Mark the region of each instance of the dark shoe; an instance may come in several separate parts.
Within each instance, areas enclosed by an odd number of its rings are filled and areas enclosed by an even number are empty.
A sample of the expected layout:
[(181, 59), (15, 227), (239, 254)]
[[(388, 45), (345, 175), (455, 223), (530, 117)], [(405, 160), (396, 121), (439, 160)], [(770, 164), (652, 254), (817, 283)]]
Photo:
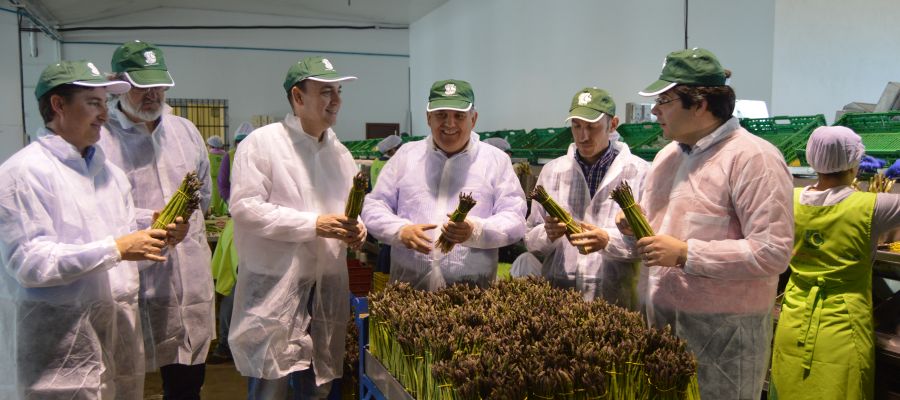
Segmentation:
[(214, 351), (207, 357), (206, 364), (219, 364), (226, 363), (233, 360), (233, 359), (230, 353), (223, 353), (218, 351)]

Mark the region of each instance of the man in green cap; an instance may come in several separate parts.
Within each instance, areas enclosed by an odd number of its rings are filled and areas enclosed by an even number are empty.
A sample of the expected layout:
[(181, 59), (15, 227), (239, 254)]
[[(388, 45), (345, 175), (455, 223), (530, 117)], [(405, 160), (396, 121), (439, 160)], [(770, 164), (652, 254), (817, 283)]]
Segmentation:
[(290, 67), (284, 81), (284, 88), (292, 111), (282, 121), (256, 129), (238, 146), (233, 166), (230, 208), (234, 222), (234, 242), (240, 257), (229, 342), (235, 365), (242, 375), (250, 377), (248, 399), (285, 399), (290, 385), (297, 399), (323, 399), (328, 395), (332, 380), (342, 376), (345, 335), (350, 312), (346, 258), (348, 247), (359, 249), (365, 239), (366, 230), (362, 223), (344, 216), (345, 205), (358, 167), (333, 130), (341, 107), (341, 82), (355, 80), (352, 76), (339, 75), (329, 58), (314, 56), (302, 59)]
[(62, 61), (45, 68), (34, 91), (44, 123), (33, 141), (0, 165), (0, 263), (6, 273), (0, 274), (0, 317), (5, 322), (0, 337), (0, 369), (5, 374), (0, 387), (0, 399), (143, 399), (144, 365), (138, 306), (138, 261), (160, 262), (167, 258), (160, 253), (167, 242), (175, 244), (187, 233), (186, 227), (168, 226), (169, 231), (156, 229), (137, 230), (128, 177), (108, 160), (102, 148), (95, 146), (107, 117), (106, 96), (129, 90), (128, 82), (108, 81), (90, 61)]
[(152, 211), (162, 209), (179, 187), (185, 175), (195, 171), (203, 185), (200, 191), (202, 208), (189, 217), (190, 233), (180, 247), (169, 251), (165, 265), (148, 269), (149, 263), (141, 264), (141, 307), (147, 368), (153, 370), (159, 368), (165, 397), (173, 399), (198, 399), (204, 381), (206, 356), (214, 334), (214, 298), (210, 264), (211, 252), (206, 239), (204, 212), (210, 204), (211, 193), (210, 164), (205, 144), (197, 128), (187, 119), (173, 115), (165, 101), (165, 91), (174, 86), (162, 50), (150, 43), (134, 40), (119, 46), (112, 56), (111, 66), (118, 78), (131, 83), (131, 90), (110, 100), (110, 116), (99, 143), (113, 163), (125, 171), (131, 182), (138, 226), (150, 226), (154, 217)]
[[(508, 156), (503, 151), (482, 142), (473, 130), (478, 116), (474, 104), (474, 93), (469, 82), (451, 79), (438, 81), (432, 84), (425, 113), (432, 134), (423, 140), (404, 144), (384, 167), (373, 190), (366, 198), (361, 217), (378, 240), (391, 246), (390, 281), (408, 282), (417, 289), (435, 290), (452, 283), (469, 282), (485, 288), (496, 279), (498, 264), (498, 249), (519, 241), (525, 234), (525, 198)], [(460, 202), (461, 194), (469, 194), (476, 202), (464, 221), (454, 222), (448, 219)], [(447, 253), (432, 246), (441, 235), (455, 246)]]
[[(669, 53), (659, 79), (639, 94), (656, 97), (653, 112), (670, 143), (658, 153), (648, 173), (640, 203), (655, 235), (637, 240), (636, 250), (649, 270), (647, 313), (650, 324), (655, 327), (671, 326), (675, 334), (684, 339), (697, 358), (699, 382), (702, 399), (758, 399), (760, 395), (768, 364), (773, 331), (771, 314), (779, 274), (786, 270), (791, 255), (793, 238), (792, 197), (792, 180), (782, 155), (774, 146), (743, 129), (733, 114), (736, 93), (726, 83), (727, 73), (713, 54), (707, 50), (696, 48)], [(626, 235), (631, 233), (624, 218), (619, 218), (620, 228)]]
[(527, 250), (543, 255), (542, 275), (557, 287), (577, 289), (588, 300), (602, 298), (611, 303), (635, 310), (639, 307), (637, 284), (640, 273), (636, 260), (628, 259), (620, 260), (602, 253), (611, 235), (621, 235), (615, 228), (615, 215), (621, 209), (610, 197), (611, 192), (622, 182), (628, 182), (636, 192), (640, 191), (648, 166), (647, 162), (631, 154), (627, 144), (611, 139), (619, 124), (614, 101), (607, 91), (593, 87), (587, 87), (577, 92), (573, 97), (566, 122), (570, 121), (574, 144), (570, 145), (567, 154), (548, 163), (542, 168), (536, 184), (545, 188), (550, 196), (584, 228), (583, 233), (566, 236), (566, 225), (550, 215), (535, 201), (527, 222), (529, 230), (525, 238)]

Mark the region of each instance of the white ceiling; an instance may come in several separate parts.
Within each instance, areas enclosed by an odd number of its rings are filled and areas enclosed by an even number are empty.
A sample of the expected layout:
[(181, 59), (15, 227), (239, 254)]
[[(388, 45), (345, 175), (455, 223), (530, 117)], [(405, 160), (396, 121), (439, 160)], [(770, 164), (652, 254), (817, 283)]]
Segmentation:
[[(324, 19), (354, 23), (364, 23), (407, 26), (446, 2), (448, 0), (252, 0), (78, 0), (9, 0), (13, 5), (20, 4), (24, 5), (30, 10), (39, 14), (53, 27), (69, 27), (90, 25), (94, 21), (159, 8), (175, 8), (233, 12)], [(202, 21), (198, 21), (198, 25), (203, 25)]]

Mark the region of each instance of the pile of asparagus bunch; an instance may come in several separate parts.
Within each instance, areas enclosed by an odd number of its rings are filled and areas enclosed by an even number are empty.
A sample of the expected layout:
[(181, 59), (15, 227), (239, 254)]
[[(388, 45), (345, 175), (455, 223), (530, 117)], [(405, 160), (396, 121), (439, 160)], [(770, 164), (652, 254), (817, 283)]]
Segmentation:
[[(457, 208), (451, 215), (449, 219), (454, 222), (461, 222), (465, 220), (469, 211), (476, 205), (476, 201), (470, 194), (463, 193), (459, 193), (459, 203)], [(435, 245), (444, 253), (448, 253), (451, 251), (455, 244), (448, 241), (441, 233)]]
[(351, 220), (356, 220), (360, 214), (362, 209), (369, 180), (367, 176), (362, 172), (359, 172), (354, 176), (352, 185), (345, 208), (345, 216)]
[(172, 196), (164, 208), (153, 222), (150, 228), (157, 229), (165, 229), (169, 224), (174, 223), (176, 218), (180, 216), (187, 222), (193, 212), (199, 208), (200, 202), (199, 190), (202, 188), (202, 183), (198, 178), (196, 172), (189, 172), (184, 178), (178, 190)]
[[(571, 216), (567, 211), (560, 207), (553, 198), (549, 196), (545, 189), (542, 185), (536, 185), (530, 194), (530, 198), (538, 201), (548, 214), (566, 225), (566, 236), (583, 232), (582, 228)], [(588, 251), (582, 246), (578, 246), (578, 249), (581, 254), (588, 254)]]
[(612, 190), (611, 197), (621, 208), (633, 232), (636, 239), (655, 235), (647, 220), (635, 202), (631, 188), (626, 181), (622, 181), (616, 188)]
[[(883, 174), (878, 173), (869, 178), (867, 188), (867, 192), (874, 193), (890, 193), (893, 187), (895, 180), (888, 178)], [(853, 182), (851, 183), (851, 187), (860, 192), (861, 190), (858, 179), (854, 178)]]
[(640, 315), (602, 301), (585, 302), (577, 291), (553, 288), (541, 278), (532, 277), (500, 281), (487, 290), (465, 285), (454, 285), (435, 292), (416, 291), (405, 284), (392, 285), (370, 299), (370, 350), (416, 399), (699, 399), (695, 358), (687, 351), (685, 342), (675, 337), (668, 329), (660, 330), (645, 327)]

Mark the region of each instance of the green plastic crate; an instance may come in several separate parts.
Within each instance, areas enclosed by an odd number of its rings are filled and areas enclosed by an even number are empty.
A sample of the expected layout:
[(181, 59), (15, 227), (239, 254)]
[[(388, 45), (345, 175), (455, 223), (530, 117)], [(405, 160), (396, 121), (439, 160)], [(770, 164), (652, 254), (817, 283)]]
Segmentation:
[(548, 160), (557, 158), (563, 156), (568, 152), (568, 148), (545, 148), (543, 149), (538, 149), (532, 150), (533, 157), (536, 164), (540, 158), (541, 159)]
[(849, 127), (862, 136), (871, 133), (900, 133), (900, 111), (895, 111), (884, 113), (848, 113), (841, 116), (833, 125)]
[(626, 143), (631, 149), (636, 149), (642, 146), (650, 144), (657, 140), (662, 134), (662, 129), (658, 123), (649, 122), (645, 123), (636, 123), (620, 124), (617, 129), (622, 141)]
[[(889, 166), (900, 158), (900, 110), (886, 113), (848, 113), (843, 115), (835, 122), (834, 126), (846, 126), (859, 134), (866, 149), (866, 154), (878, 158), (887, 160)], [(796, 152), (802, 163), (806, 165), (805, 152), (805, 140), (803, 146), (797, 148)]]
[(790, 163), (798, 158), (796, 149), (800, 146), (804, 147), (809, 136), (816, 127), (827, 125), (823, 114), (807, 116), (777, 116), (769, 118), (745, 118), (740, 120), (741, 125), (750, 132), (772, 144), (783, 154), (786, 162)]
[(518, 130), (503, 130), (484, 132), (479, 133), (481, 140), (494, 137), (498, 137), (507, 140), (508, 142), (514, 137), (526, 134), (526, 130), (520, 129)]
[(567, 149), (573, 141), (572, 133), (570, 128), (565, 127), (563, 128), (547, 128), (543, 131), (547, 133), (541, 134), (545, 138), (533, 146), (533, 150), (552, 149)]
[(537, 159), (532, 150), (524, 149), (519, 149), (513, 148), (509, 151), (511, 151), (511, 159), (524, 159), (531, 163), (536, 163)]
[(642, 123), (621, 124), (617, 129), (622, 141), (627, 144), (633, 154), (647, 161), (652, 162), (658, 152), (671, 141), (664, 137), (661, 126), (657, 123), (653, 122)]
[(427, 136), (402, 136), (401, 138), (403, 143), (413, 142), (417, 141), (422, 140)]

